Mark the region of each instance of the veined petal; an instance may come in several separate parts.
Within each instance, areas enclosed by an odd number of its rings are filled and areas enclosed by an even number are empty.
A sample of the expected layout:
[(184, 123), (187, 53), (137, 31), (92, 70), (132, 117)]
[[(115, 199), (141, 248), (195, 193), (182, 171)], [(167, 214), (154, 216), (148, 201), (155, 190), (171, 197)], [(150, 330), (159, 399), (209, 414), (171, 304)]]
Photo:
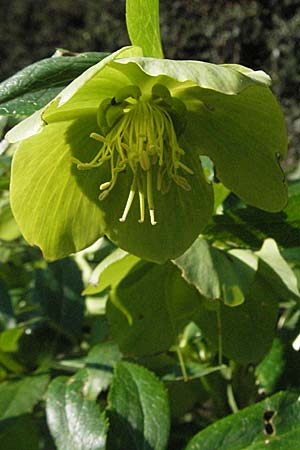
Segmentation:
[(237, 96), (228, 96), (208, 91), (197, 94), (190, 92), (191, 102), (194, 101), (194, 111), (189, 112), (186, 129), (184, 135), (187, 147), (210, 157), (216, 166), (216, 174), (223, 184), (251, 205), (273, 212), (281, 210), (287, 202), (287, 184), (279, 162), (279, 157), (285, 157), (287, 149), (287, 139), (284, 118), (275, 98), (268, 89), (257, 86), (247, 88)]
[(89, 134), (96, 127), (95, 118), (85, 119), (77, 121), (60, 122), (48, 125), (39, 133), (22, 142), (14, 155), (12, 167), (11, 192), (12, 210), (25, 238), (30, 244), (39, 246), (48, 259), (57, 259), (86, 247), (92, 243), (103, 234), (103, 214), (97, 202), (100, 170), (89, 173), (78, 171), (71, 161), (71, 156), (79, 156), (83, 158), (90, 158), (97, 147), (93, 140), (89, 138)]
[(43, 114), (43, 119), (48, 123), (66, 119), (64, 117), (73, 118), (81, 116), (86, 113), (89, 114), (97, 111), (98, 106), (104, 98), (113, 97), (118, 89), (130, 84), (126, 73), (115, 69), (110, 63), (116, 59), (131, 56), (141, 55), (142, 51), (139, 47), (124, 47), (105, 58), (97, 64), (91, 67), (77, 78), (59, 94), (57, 98), (46, 107)]
[[(18, 124), (6, 134), (6, 138), (9, 142), (14, 143), (34, 135), (41, 131), (45, 123), (61, 120), (64, 121), (95, 113), (100, 103), (106, 95), (106, 91), (110, 93), (121, 87), (124, 82), (126, 86), (126, 77), (122, 73), (114, 74), (109, 69), (103, 76), (98, 76), (109, 63), (117, 58), (122, 58), (132, 56), (138, 56), (142, 54), (142, 50), (139, 47), (133, 46), (131, 47), (125, 47), (113, 53), (85, 71), (71, 83), (53, 100), (46, 106)], [(66, 107), (61, 107), (66, 103)]]

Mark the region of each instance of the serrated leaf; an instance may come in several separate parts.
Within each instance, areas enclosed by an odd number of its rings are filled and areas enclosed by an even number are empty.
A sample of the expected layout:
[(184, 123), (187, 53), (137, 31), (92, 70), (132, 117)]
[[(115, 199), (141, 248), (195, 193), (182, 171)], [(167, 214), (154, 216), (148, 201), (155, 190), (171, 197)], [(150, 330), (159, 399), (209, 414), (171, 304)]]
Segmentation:
[(167, 394), (163, 385), (151, 372), (144, 368), (135, 364), (127, 362), (119, 362), (116, 367), (113, 380), (109, 394), (110, 431), (109, 436), (109, 449), (114, 450), (118, 448), (134, 450), (165, 450), (167, 446), (170, 425), (169, 408)]
[(85, 397), (85, 382), (84, 378), (85, 372), (81, 371), (81, 376), (76, 378), (58, 377), (53, 380), (49, 387), (47, 395), (47, 404), (46, 408), (47, 420), (50, 431), (54, 439), (58, 450), (104, 450), (106, 443), (107, 423), (104, 414), (100, 412), (99, 406), (94, 401), (90, 400)]
[[(214, 450), (260, 450), (264, 448), (282, 450), (294, 450), (298, 448), (300, 436), (300, 427), (299, 423), (300, 415), (300, 410), (299, 393), (281, 392), (255, 405), (253, 405), (235, 414), (220, 420), (194, 436), (185, 449), (186, 450), (201, 450), (205, 449)], [(265, 419), (271, 417), (270, 421)]]
[(144, 56), (162, 58), (163, 54), (161, 45), (159, 17), (159, 0), (126, 0), (126, 23), (129, 36), (132, 44), (142, 48)]
[(31, 65), (22, 70), (0, 84), (0, 115), (13, 115), (17, 117), (25, 117), (30, 115), (37, 111), (52, 100), (65, 86), (87, 69), (101, 60), (109, 54), (92, 52), (71, 56), (53, 57), (42, 60)]
[(142, 356), (168, 350), (171, 345), (176, 343), (178, 334), (183, 328), (198, 312), (200, 305), (200, 300), (197, 291), (183, 280), (178, 270), (171, 264), (159, 265), (140, 263), (131, 270), (127, 276), (111, 293), (110, 300), (107, 305), (107, 315), (110, 325), (112, 335), (119, 345), (122, 352)]
[(90, 351), (85, 359), (85, 364), (87, 375), (87, 380), (88, 386), (86, 394), (90, 399), (96, 399), (99, 393), (107, 389), (111, 382), (113, 375), (114, 364), (121, 359), (121, 354), (116, 344), (109, 342), (105, 342), (94, 346)]
[(11, 380), (0, 383), (0, 420), (16, 417), (27, 413), (31, 413), (34, 407), (42, 398), (44, 394), (50, 378), (49, 375), (35, 375), (24, 377), (19, 380)]

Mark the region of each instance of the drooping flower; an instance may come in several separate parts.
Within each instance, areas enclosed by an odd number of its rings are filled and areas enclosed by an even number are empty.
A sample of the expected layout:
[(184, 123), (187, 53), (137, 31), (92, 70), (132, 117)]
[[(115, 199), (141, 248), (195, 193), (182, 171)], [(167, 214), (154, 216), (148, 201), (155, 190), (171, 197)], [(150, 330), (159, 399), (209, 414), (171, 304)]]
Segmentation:
[(286, 203), (286, 185), (278, 160), (279, 155), (285, 156), (286, 138), (284, 122), (279, 106), (268, 88), (270, 78), (262, 72), (255, 72), (240, 66), (221, 66), (195, 61), (173, 61), (142, 57), (139, 47), (128, 47), (117, 52), (86, 71), (41, 112), (23, 122), (8, 134), (9, 140), (22, 140), (13, 160), (11, 189), (13, 211), (26, 239), (31, 243), (40, 246), (48, 259), (59, 258), (88, 246), (104, 233), (120, 247), (143, 258), (159, 262), (178, 256), (193, 242), (210, 218), (213, 210), (213, 193), (211, 185), (204, 176), (199, 155), (208, 155), (215, 164), (218, 178), (230, 189), (250, 204), (271, 211), (279, 211)]

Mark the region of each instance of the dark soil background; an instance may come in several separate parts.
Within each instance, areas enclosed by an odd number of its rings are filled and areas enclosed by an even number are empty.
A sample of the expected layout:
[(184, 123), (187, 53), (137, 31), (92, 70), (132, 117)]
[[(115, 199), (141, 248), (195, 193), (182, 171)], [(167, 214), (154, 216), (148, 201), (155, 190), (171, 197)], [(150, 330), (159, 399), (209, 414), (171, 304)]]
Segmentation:
[[(161, 32), (166, 58), (203, 60), (215, 63), (239, 63), (255, 69), (263, 69), (271, 75), (273, 80), (273, 91), (277, 96), (284, 110), (288, 127), (290, 146), (288, 166), (292, 169), (300, 158), (300, 106), (300, 0), (245, 0), (241, 1), (211, 0), (161, 0)], [(4, 79), (30, 63), (52, 55), (56, 48), (64, 48), (75, 52), (90, 51), (112, 51), (129, 43), (126, 31), (124, 18), (125, 0), (0, 0), (1, 19), (0, 30), (0, 80)]]

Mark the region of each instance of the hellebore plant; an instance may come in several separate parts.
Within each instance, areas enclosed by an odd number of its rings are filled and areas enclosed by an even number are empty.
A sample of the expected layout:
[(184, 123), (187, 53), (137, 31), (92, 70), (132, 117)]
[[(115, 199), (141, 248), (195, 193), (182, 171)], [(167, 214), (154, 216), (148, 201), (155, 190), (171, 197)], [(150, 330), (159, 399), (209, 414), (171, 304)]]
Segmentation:
[(249, 204), (270, 211), (280, 211), (287, 201), (287, 187), (278, 160), (286, 154), (286, 137), (284, 120), (280, 109), (269, 88), (270, 79), (263, 71), (256, 72), (238, 65), (217, 65), (195, 61), (177, 61), (143, 56), (143, 50), (137, 46), (124, 48), (107, 57), (77, 78), (43, 109), (14, 128), (7, 136), (11, 142), (21, 141), (13, 160), (11, 186), (12, 209), (23, 234), (29, 243), (39, 246), (47, 259), (60, 258), (87, 247), (104, 233), (118, 246), (145, 259), (160, 262), (179, 256), (192, 244), (211, 217), (214, 205), (213, 186), (206, 178), (202, 168), (200, 156), (206, 154), (214, 163), (218, 180)]

